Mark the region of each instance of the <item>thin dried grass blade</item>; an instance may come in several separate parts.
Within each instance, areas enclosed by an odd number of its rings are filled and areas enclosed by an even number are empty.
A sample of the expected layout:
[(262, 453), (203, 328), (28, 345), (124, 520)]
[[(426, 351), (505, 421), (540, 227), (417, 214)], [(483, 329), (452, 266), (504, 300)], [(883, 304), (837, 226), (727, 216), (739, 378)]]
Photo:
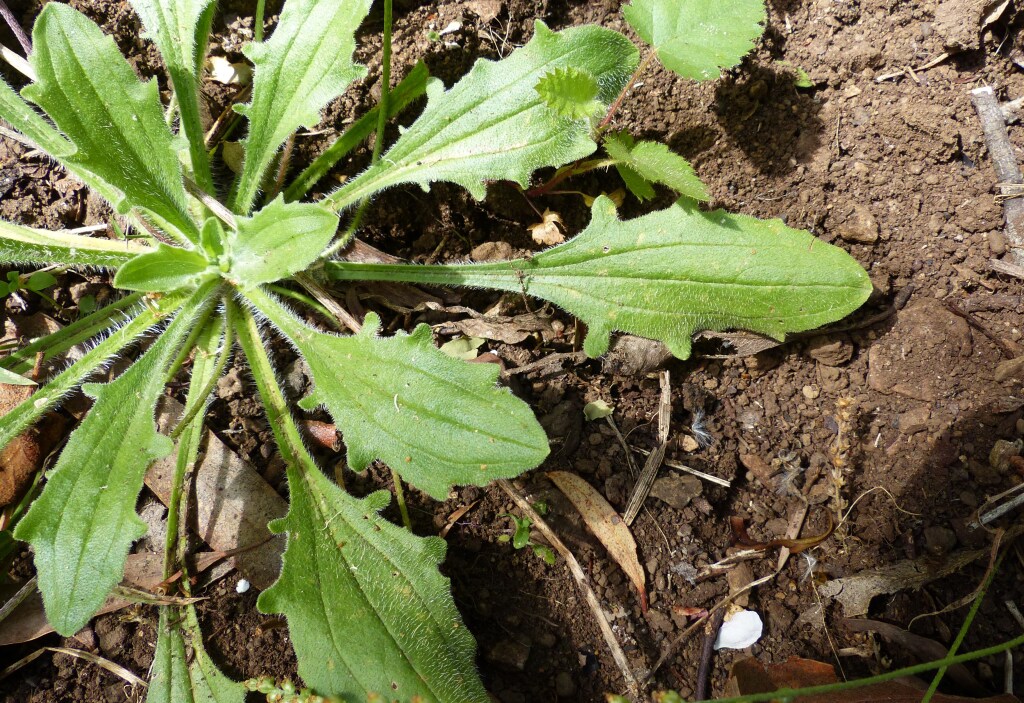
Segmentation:
[(146, 682), (127, 669), (105, 658), (83, 650), (73, 649), (58, 647), (47, 647), (46, 650), (64, 654), (84, 660), (94, 664), (114, 674), (131, 685), (138, 686), (144, 689), (149, 685)]

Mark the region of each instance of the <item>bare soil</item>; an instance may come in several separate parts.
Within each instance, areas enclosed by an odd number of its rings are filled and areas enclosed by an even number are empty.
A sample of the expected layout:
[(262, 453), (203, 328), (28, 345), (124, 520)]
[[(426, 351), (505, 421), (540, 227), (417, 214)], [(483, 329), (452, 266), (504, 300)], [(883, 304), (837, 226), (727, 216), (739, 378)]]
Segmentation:
[[(782, 537), (795, 513), (810, 504), (803, 536), (827, 533), (841, 504), (850, 506), (849, 519), (807, 557), (793, 556), (780, 574), (751, 593), (748, 605), (765, 619), (765, 636), (747, 652), (720, 651), (713, 659), (712, 692), (720, 693), (732, 661), (750, 655), (772, 663), (797, 655), (830, 662), (851, 679), (917, 661), (919, 654), (877, 636), (847, 629), (843, 607), (820, 592), (830, 581), (907, 559), (945, 560), (951, 552), (991, 547), (994, 533), (966, 527), (986, 498), (1024, 481), (1015, 464), (992, 466), (990, 452), (997, 441), (1024, 437), (1024, 399), (1018, 378), (996, 380), (997, 364), (1021, 353), (1024, 301), (1021, 281), (991, 272), (989, 259), (1004, 256), (1003, 217), (980, 124), (970, 101), (970, 89), (991, 84), (1004, 101), (1024, 96), (1024, 71), (1016, 64), (1023, 16), (1011, 6), (983, 32), (981, 3), (964, 0), (769, 0), (767, 32), (750, 58), (718, 80), (697, 86), (653, 67), (631, 93), (616, 121), (640, 137), (662, 140), (691, 160), (712, 194), (714, 207), (783, 220), (849, 250), (870, 271), (876, 290), (865, 309), (823, 334), (805, 335), (755, 356), (671, 361), (673, 439), (666, 458), (732, 481), (731, 489), (708, 483), (684, 506), (650, 498), (633, 526), (651, 591), (646, 615), (623, 575), (542, 473), (556, 468), (581, 474), (622, 510), (633, 483), (621, 446), (608, 425), (583, 421), (583, 405), (600, 398), (615, 406), (615, 420), (633, 447), (656, 447), (657, 373), (619, 374), (621, 367), (590, 360), (510, 378), (513, 390), (535, 407), (554, 444), (546, 465), (516, 483), (533, 500), (542, 500), (589, 574), (636, 672), (646, 671), (687, 625), (686, 608), (710, 608), (729, 592), (725, 575), (692, 583), (688, 577), (726, 556), (735, 544), (729, 518), (743, 517), (754, 540)], [(414, 526), (420, 534), (437, 533), (457, 507), (479, 501), (448, 533), (449, 555), (444, 567), (467, 625), (478, 640), (483, 681), (502, 703), (556, 700), (598, 701), (624, 687), (590, 612), (563, 563), (551, 566), (500, 541), (513, 505), (497, 488), (465, 488), (441, 504), (411, 493)], [(500, 57), (528, 40), (538, 17), (556, 29), (589, 21), (625, 31), (617, 0), (445, 0), (396, 3), (395, 62), (398, 78), (419, 58), (450, 85), (479, 57)], [(538, 218), (521, 194), (499, 183), (480, 204), (455, 187), (389, 190), (369, 209), (362, 237), (390, 253), (420, 262), (486, 257), (479, 244), (504, 241), (504, 252), (534, 250), (527, 228)], [(255, 610), (255, 591), (237, 595), (231, 578), (208, 587), (200, 609), (211, 652), (231, 677), (295, 676), (295, 663), (284, 623)], [(55, 229), (101, 221), (108, 214), (47, 159), (0, 137), (0, 217)], [(970, 595), (984, 577), (986, 557), (942, 580), (872, 599), (868, 615), (949, 646), (967, 610), (951, 607)], [(122, 701), (127, 694), (122, 680), (82, 661), (48, 653), (0, 684), (2, 701)], [(101, 617), (78, 638), (44, 640), (0, 650), (0, 667), (46, 644), (91, 649), (146, 677), (155, 642), (155, 611), (139, 609)], [(222, 439), (276, 482), (282, 477), (270, 434), (251, 395), (225, 386), (210, 423)], [(1021, 633), (1004, 602), (1024, 594), (1024, 560), (1019, 547), (1004, 561), (963, 648), (989, 646)], [(125, 2), (73, 1), (103, 25), (141, 73), (166, 79)], [(335, 131), (367, 108), (379, 92), (379, 9), (359, 31), (368, 77), (326, 110), (323, 128)], [(572, 348), (574, 321), (555, 310), (562, 334), (486, 346), (511, 369)], [(214, 51), (235, 61), (251, 32), (251, 3), (231, 0), (217, 17)], [(699, 631), (654, 676), (655, 685), (692, 696), (704, 634)], [(377, 290), (364, 286), (338, 297), (381, 313), (392, 329), (439, 320), (383, 307)], [(558, 211), (574, 234), (586, 225), (587, 211), (577, 196), (537, 198), (533, 207)], [(1002, 690), (1005, 661), (1000, 656), (969, 666), (981, 688), (957, 691), (975, 696)], [(594, 195), (622, 187), (613, 173), (578, 178), (570, 187)], [(63, 275), (57, 302), (71, 306), (71, 286), (90, 281), (101, 296), (112, 294), (104, 278)], [(497, 295), (429, 291), (449, 302), (489, 308)], [(685, 439), (699, 412), (715, 442), (695, 451)], [(295, 163), (300, 166), (328, 143), (332, 132), (300, 140)], [(747, 564), (750, 578), (772, 573), (777, 550)], [(9, 3), (28, 29), (41, 4), (30, 0)], [(210, 114), (222, 111), (232, 91), (208, 85)], [(384, 472), (371, 471), (355, 482), (358, 491), (389, 483)], [(356, 172), (369, 158), (364, 148), (338, 167), (338, 174)], [(31, 300), (27, 312), (7, 303), (8, 317), (41, 310), (60, 318), (49, 304)], [(428, 35), (454, 22), (461, 26), (438, 41)], [(22, 579), (31, 573), (23, 555), (13, 573)], [(797, 69), (805, 71), (814, 87), (797, 87)], [(624, 217), (645, 211), (628, 197)], [(1009, 128), (1015, 145), (1024, 148), (1024, 131)], [(1021, 522), (1019, 509), (998, 526)], [(915, 71), (946, 52), (949, 58)]]

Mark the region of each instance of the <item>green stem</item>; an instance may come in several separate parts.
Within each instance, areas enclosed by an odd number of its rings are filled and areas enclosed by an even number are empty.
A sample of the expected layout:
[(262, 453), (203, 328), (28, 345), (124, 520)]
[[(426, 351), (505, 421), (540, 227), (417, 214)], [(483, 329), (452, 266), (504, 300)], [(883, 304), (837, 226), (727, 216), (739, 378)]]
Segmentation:
[(364, 280), (417, 283), (448, 286), (461, 284), (467, 277), (472, 276), (472, 285), (514, 292), (521, 291), (530, 273), (530, 261), (522, 259), (490, 263), (451, 265), (390, 264), (345, 262), (328, 262), (324, 267), (327, 276), (334, 280)]
[(171, 383), (184, 364), (196, 343), (197, 339), (204, 333), (207, 327), (207, 323), (214, 312), (211, 306), (201, 312), (189, 334), (174, 360), (170, 366), (165, 376), (165, 385)]
[[(378, 163), (382, 152), (389, 100), (390, 84), (391, 41), (392, 27), (392, 0), (384, 0), (384, 20), (382, 58), (381, 97), (379, 105), (375, 139), (371, 159), (371, 168)], [(343, 235), (320, 256), (323, 260), (331, 257), (350, 243), (360, 225), (370, 202), (370, 193), (362, 199), (352, 220)]]
[(118, 313), (123, 313), (139, 303), (143, 296), (143, 293), (133, 293), (57, 331), (21, 348), (0, 361), (0, 367), (23, 374), (27, 373), (34, 368), (37, 354), (43, 353), (43, 361), (48, 360), (82, 342), (94, 337), (111, 326), (113, 317)]
[[(284, 190), (285, 200), (289, 202), (300, 200), (348, 153), (373, 133), (380, 121), (381, 107), (378, 106), (360, 118), (320, 155)], [(393, 119), (414, 101), (425, 93), (427, 80), (429, 75), (426, 65), (420, 62), (413, 69), (389, 94), (387, 119)]]
[[(957, 635), (948, 652), (947, 656), (955, 656), (979, 610), (986, 593), (999, 569), (1006, 552), (1002, 552), (989, 570), (973, 601), (972, 605)], [(929, 703), (934, 695), (948, 668), (944, 665), (938, 669), (920, 703)]]
[[(208, 358), (215, 356), (217, 360), (204, 386), (197, 396), (197, 402), (187, 406), (181, 419), (169, 436), (173, 439), (177, 439), (199, 412), (203, 410), (226, 366), (231, 354), (231, 349), (234, 343), (233, 319), (230, 312), (226, 312), (223, 336), (223, 343), (220, 342), (221, 336), (217, 336), (219, 347), (212, 350), (202, 348), (201, 344), (196, 347), (202, 358), (204, 370), (209, 364)], [(194, 364), (193, 373), (193, 380), (199, 371)], [(201, 360), (198, 356), (195, 364)]]
[(401, 478), (394, 469), (390, 469), (394, 485), (395, 494), (404, 527), (411, 532), (412, 530), (411, 520), (406, 503)]
[(839, 683), (814, 686), (797, 689), (786, 688), (774, 691), (746, 695), (712, 701), (702, 701), (698, 703), (759, 703), (780, 700), (785, 700), (812, 695), (837, 693), (886, 682), (954, 665), (985, 658), (1024, 645), (1024, 635), (1002, 643), (969, 653), (946, 657), (942, 659), (888, 672), (867, 678)]
[(255, 12), (253, 34), (254, 42), (262, 42), (264, 34), (265, 0), (258, 0), (257, 3)]
[(221, 349), (222, 330), (227, 327), (223, 318), (220, 324), (202, 325), (203, 332), (195, 347), (197, 351), (187, 396), (184, 414), (171, 436), (176, 438), (186, 430), (178, 443), (176, 463), (168, 506), (167, 531), (165, 545), (164, 578), (169, 578), (174, 572), (178, 561), (179, 525), (181, 521), (183, 489), (186, 475), (195, 464), (203, 437), (203, 424), (202, 420), (195, 421), (199, 410), (206, 407), (206, 402), (222, 367), (222, 362), (228, 355), (227, 348)]

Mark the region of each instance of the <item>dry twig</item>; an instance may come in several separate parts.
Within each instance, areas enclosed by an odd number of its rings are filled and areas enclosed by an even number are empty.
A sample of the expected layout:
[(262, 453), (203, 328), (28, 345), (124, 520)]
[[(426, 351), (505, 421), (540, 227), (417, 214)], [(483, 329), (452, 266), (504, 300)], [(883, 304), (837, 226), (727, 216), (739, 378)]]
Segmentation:
[(1021, 172), (1005, 126), (1004, 116), (992, 87), (986, 86), (971, 91), (971, 97), (983, 128), (986, 142), (1002, 195), (1019, 197), (1010, 197), (1003, 200), (1003, 206), (1006, 223), (1005, 231), (1011, 263), (1018, 264), (1024, 263), (1024, 198), (1020, 198), (1019, 185), (1024, 183), (1024, 176)]
[(671, 419), (671, 387), (669, 371), (664, 369), (660, 374), (661, 388), (661, 395), (658, 414), (658, 432), (659, 446), (649, 455), (633, 489), (629, 502), (623, 516), (623, 521), (628, 525), (632, 524), (648, 495), (663, 461), (668, 442)]
[(628, 661), (610, 626), (599, 601), (590, 584), (586, 575), (570, 550), (523, 496), (506, 479), (501, 479), (496, 482), (527, 516), (550, 543), (553, 548), (564, 558), (577, 584), (583, 592), (587, 602), (593, 612), (614, 660), (620, 669), (630, 694), (636, 700), (641, 700), (641, 685), (633, 674)]

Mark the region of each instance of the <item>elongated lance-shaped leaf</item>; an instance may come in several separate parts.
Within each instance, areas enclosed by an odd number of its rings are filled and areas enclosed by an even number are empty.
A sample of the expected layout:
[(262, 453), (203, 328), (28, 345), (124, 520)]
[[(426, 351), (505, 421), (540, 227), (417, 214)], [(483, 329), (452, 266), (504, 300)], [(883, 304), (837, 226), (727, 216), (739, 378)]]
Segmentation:
[(780, 220), (764, 220), (717, 211), (703, 213), (684, 203), (629, 221), (619, 221), (613, 202), (601, 195), (594, 203), (590, 225), (576, 238), (527, 259), (483, 264), (434, 266), (333, 263), (326, 268), (333, 279), (379, 279), (483, 287), (519, 292), (550, 300), (580, 318), (589, 328), (584, 347), (587, 354), (595, 357), (607, 351), (611, 331), (616, 330), (664, 341), (675, 356), (684, 360), (690, 355), (692, 333), (702, 330), (746, 329), (782, 339), (785, 333), (811, 329), (841, 318), (858, 308), (872, 291), (868, 275), (849, 254), (802, 231), (788, 228)]
[(135, 206), (142, 209), (157, 226), (180, 239), (196, 242), (199, 232), (189, 216), (175, 138), (165, 124), (156, 81), (141, 82), (115, 45), (91, 20), (65, 4), (49, 3), (40, 14), (33, 29), (34, 50), (30, 59), (39, 79), (22, 91), (25, 97), (42, 107), (75, 146), (77, 151), (61, 158), (78, 172), (93, 174), (101, 182), (100, 189), (123, 215)]
[(245, 688), (239, 683), (232, 681), (219, 670), (210, 658), (203, 645), (198, 621), (193, 605), (180, 608), (164, 607), (160, 608), (157, 645), (145, 703), (243, 703), (246, 696)]
[(142, 294), (133, 294), (124, 297), (88, 315), (78, 319), (54, 333), (41, 338), (17, 349), (9, 355), (0, 360), (0, 366), (22, 374), (30, 372), (35, 366), (38, 354), (42, 353), (44, 362), (80, 343), (93, 338), (114, 326), (119, 322), (132, 317), (132, 309), (139, 305)]
[(635, 0), (622, 10), (627, 21), (644, 41), (652, 46), (664, 66), (682, 76), (696, 80), (710, 80), (718, 77), (721, 69), (736, 66), (753, 47), (754, 43), (763, 31), (765, 9), (763, 0)]
[[(34, 394), (0, 418), (0, 449), (27, 429), (44, 414), (52, 409), (90, 374), (107, 363), (126, 347), (130, 345), (165, 316), (171, 314), (184, 303), (185, 297), (173, 294), (164, 297), (151, 307), (146, 307), (122, 325), (111, 322), (109, 335), (99, 340), (77, 361), (64, 371), (56, 376)], [(14, 368), (23, 368), (16, 364)]]
[(84, 626), (103, 603), (110, 590), (121, 580), (130, 544), (146, 533), (146, 525), (134, 511), (147, 465), (173, 451), (173, 441), (157, 432), (154, 416), (156, 403), (163, 389), (166, 372), (197, 317), (210, 303), (212, 284), (199, 291), (184, 306), (149, 350), (116, 380), (106, 384), (86, 384), (82, 389), (97, 401), (69, 439), (42, 492), (15, 529), (15, 538), (32, 544), (39, 583), (48, 620), (57, 632), (69, 636)]
[(260, 610), (285, 614), (304, 681), (321, 695), (337, 695), (348, 701), (365, 701), (368, 693), (384, 694), (388, 700), (412, 700), (418, 695), (427, 703), (486, 703), (489, 699), (474, 669), (474, 641), (463, 624), (451, 598), (448, 580), (436, 568), (445, 555), (445, 543), (438, 538), (419, 538), (380, 517), (377, 512), (388, 503), (387, 493), (379, 492), (361, 500), (344, 493), (321, 473), (306, 451), (279, 387), (251, 314), (238, 327), (239, 340), (248, 359), (279, 448), (288, 466), (291, 507), (286, 517), (270, 524), (274, 531), (289, 533), (280, 579), (257, 600)]
[(478, 60), (469, 74), (447, 91), (435, 80), (428, 87), (428, 106), (379, 162), (327, 198), (329, 203), (337, 210), (385, 188), (402, 183), (417, 183), (426, 188), (431, 181), (450, 181), (467, 188), (478, 200), (484, 196), (486, 182), (501, 179), (514, 181), (525, 187), (532, 171), (547, 166), (558, 166), (587, 156), (595, 150), (590, 121), (564, 116), (547, 104), (536, 86), (559, 69), (571, 69), (589, 74), (600, 86), (595, 100), (604, 106), (612, 102), (637, 64), (637, 51), (631, 42), (616, 32), (591, 25), (555, 32), (538, 19), (535, 35), (530, 42), (501, 61)]
[(40, 265), (53, 263), (99, 267), (119, 267), (137, 255), (152, 251), (148, 248), (130, 240), (118, 241), (63, 232), (37, 229), (0, 220), (0, 264), (31, 264)]
[(230, 261), (229, 279), (244, 287), (277, 281), (305, 269), (316, 260), (333, 237), (339, 222), (339, 217), (326, 208), (311, 203), (285, 203), (282, 195), (249, 218), (239, 218), (238, 227), (227, 235)]
[(214, 192), (200, 116), (198, 98), (199, 42), (205, 43), (205, 38), (195, 36), (210, 0), (129, 0), (141, 19), (150, 39), (154, 41), (162, 56), (172, 83), (180, 111), (182, 128), (188, 141), (191, 162), (196, 181), (205, 192)]
[(264, 174), (279, 147), (299, 127), (313, 128), (320, 121), (320, 110), (345, 90), (349, 83), (365, 74), (365, 68), (354, 63), (351, 58), (355, 47), (354, 33), (369, 11), (372, 0), (287, 0), (272, 36), (266, 42), (249, 44), (243, 51), (255, 66), (252, 103), (235, 108), (249, 119), (249, 133), (244, 141), (245, 159), (233, 203), (235, 212), (247, 214), (251, 208)]
[(0, 116), (26, 138), (55, 158), (62, 159), (74, 152), (75, 148), (48, 122), (44, 119), (0, 77)]
[[(380, 106), (378, 106), (363, 115), (291, 182), (284, 192), (285, 198), (289, 202), (299, 200), (305, 196), (319, 180), (325, 176), (336, 163), (375, 131), (378, 122)], [(397, 116), (414, 101), (425, 93), (429, 74), (426, 64), (421, 61), (417, 63), (396, 87), (389, 92), (387, 107), (389, 120)]]
[(429, 325), (420, 325), (410, 336), (402, 333), (390, 338), (378, 337), (379, 317), (369, 314), (359, 335), (344, 337), (318, 332), (306, 326), (265, 292), (257, 289), (246, 294), (262, 313), (287, 336), (308, 362), (316, 389), (299, 404), (306, 409), (325, 406), (344, 435), (349, 467), (359, 472), (377, 458), (385, 462), (410, 483), (438, 499), (443, 499), (452, 484), (484, 485), (497, 478), (513, 477), (538, 465), (549, 452), (546, 436), (528, 406), (508, 391), (495, 386), (499, 371), (496, 365), (466, 363), (446, 355), (434, 346)]

